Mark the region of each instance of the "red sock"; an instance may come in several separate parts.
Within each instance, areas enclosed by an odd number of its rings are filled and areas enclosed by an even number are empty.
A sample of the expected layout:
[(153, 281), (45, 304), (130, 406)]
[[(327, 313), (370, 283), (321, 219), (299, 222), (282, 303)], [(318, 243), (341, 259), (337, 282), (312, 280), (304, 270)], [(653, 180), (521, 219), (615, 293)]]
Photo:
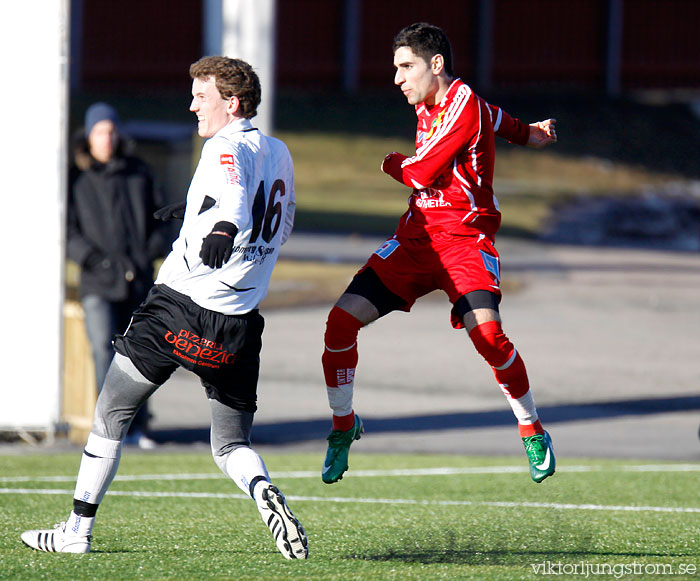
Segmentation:
[(331, 393), (336, 389), (343, 390), (343, 395), (352, 395), (352, 387), (355, 371), (358, 361), (357, 337), (359, 330), (363, 325), (357, 318), (335, 305), (329, 314), (324, 339), (325, 346), (322, 358), (322, 365), (326, 384), (329, 394), (329, 403), (334, 411), (340, 411), (346, 414), (338, 416), (334, 413), (332, 417), (333, 430), (349, 431), (354, 426), (355, 416), (352, 410), (347, 415), (347, 399), (342, 397), (338, 401), (341, 392), (335, 395)]
[(357, 347), (355, 346), (347, 351), (337, 352), (331, 352), (326, 349), (322, 357), (322, 363), (326, 385), (328, 387), (337, 387), (353, 383), (355, 371), (358, 360), (358, 354)]
[(496, 321), (490, 321), (476, 326), (469, 334), (476, 349), (492, 368), (498, 382), (511, 398), (518, 399), (529, 391), (529, 383), (526, 368), (520, 355), (502, 330), (500, 322)]
[(521, 438), (528, 437), (538, 434), (543, 434), (544, 430), (539, 420), (538, 420), (531, 424), (518, 424), (519, 432)]
[(362, 323), (352, 315), (337, 307), (333, 307), (329, 315), (324, 338), (325, 348), (322, 357), (322, 363), (326, 384), (329, 388), (348, 384), (353, 382), (355, 369), (358, 361), (357, 336)]
[(497, 381), (504, 391), (507, 391), (511, 398), (518, 399), (527, 393), (530, 389), (528, 377), (525, 365), (519, 353), (515, 352), (515, 358), (507, 368), (503, 369), (493, 369)]
[(332, 417), (333, 425), (333, 430), (347, 431), (353, 428), (355, 421), (355, 415), (353, 410), (349, 415), (341, 416), (336, 416), (335, 413)]

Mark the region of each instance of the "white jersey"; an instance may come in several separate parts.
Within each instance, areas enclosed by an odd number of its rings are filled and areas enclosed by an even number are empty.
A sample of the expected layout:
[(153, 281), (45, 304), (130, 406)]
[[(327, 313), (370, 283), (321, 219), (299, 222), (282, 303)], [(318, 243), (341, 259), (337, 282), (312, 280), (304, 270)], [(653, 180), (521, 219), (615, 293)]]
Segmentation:
[[(256, 308), (266, 295), (272, 271), (278, 257), (280, 247), (288, 238), (292, 230), (295, 206), (293, 163), (286, 145), (280, 140), (264, 135), (246, 119), (235, 121), (220, 130), (204, 144), (199, 162), (187, 194), (184, 221), (179, 235), (158, 273), (156, 284), (163, 284), (189, 297), (201, 307), (228, 315), (247, 313)], [(231, 222), (238, 228), (231, 257), (219, 270), (204, 265), (199, 255), (203, 240), (219, 221)]]

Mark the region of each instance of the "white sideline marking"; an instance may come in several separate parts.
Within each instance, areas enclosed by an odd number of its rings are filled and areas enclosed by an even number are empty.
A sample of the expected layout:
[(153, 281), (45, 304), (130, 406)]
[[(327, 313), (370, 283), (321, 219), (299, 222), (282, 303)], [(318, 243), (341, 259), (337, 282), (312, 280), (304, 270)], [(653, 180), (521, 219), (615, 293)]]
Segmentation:
[[(486, 474), (503, 474), (528, 472), (528, 467), (523, 464), (515, 466), (466, 467), (455, 468), (449, 467), (381, 470), (351, 470), (344, 477), (437, 476), (471, 474), (475, 475)], [(602, 472), (606, 471), (623, 472), (700, 472), (700, 464), (676, 464), (660, 465), (596, 466), (578, 465), (566, 466), (557, 468), (557, 472), (561, 473), (570, 472)], [(115, 481), (191, 480), (205, 480), (226, 478), (221, 472), (216, 473), (127, 475), (116, 476)], [(27, 482), (75, 482), (76, 476), (30, 476), (0, 477), (0, 483)], [(276, 479), (318, 478), (319, 471), (289, 471), (287, 472), (273, 472), (272, 476)]]
[[(453, 501), (402, 499), (363, 498), (287, 496), (290, 501), (299, 502), (321, 502), (344, 503), (419, 505), (426, 506), (484, 506), (506, 508), (545, 508), (563, 510), (582, 510), (673, 513), (700, 513), (700, 507), (672, 507), (582, 504), (523, 502), (485, 501)], [(162, 498), (240, 499), (249, 500), (249, 496), (242, 494), (183, 492), (114, 491), (109, 491), (107, 495), (129, 497)], [(0, 494), (70, 495), (72, 490), (48, 489), (16, 489), (0, 488)]]

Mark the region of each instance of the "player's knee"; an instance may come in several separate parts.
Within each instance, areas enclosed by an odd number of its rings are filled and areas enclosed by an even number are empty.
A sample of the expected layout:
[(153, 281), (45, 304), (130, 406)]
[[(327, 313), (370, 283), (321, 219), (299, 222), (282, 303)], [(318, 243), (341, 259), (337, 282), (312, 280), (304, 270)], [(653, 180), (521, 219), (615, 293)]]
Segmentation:
[(121, 355), (116, 354), (97, 399), (94, 416), (93, 432), (99, 436), (113, 440), (120, 440), (124, 438), (131, 422), (141, 406), (155, 390), (157, 386), (151, 383), (138, 372), (129, 359)]
[(212, 456), (214, 461), (221, 471), (227, 476), (229, 476), (226, 466), (227, 460), (229, 456), (230, 450), (225, 451), (218, 448), (214, 448), (212, 445)]
[(123, 410), (110, 408), (106, 409), (98, 405), (95, 411), (92, 432), (101, 437), (113, 440), (123, 440), (126, 435), (128, 428), (136, 411)]
[(358, 333), (363, 324), (360, 320), (346, 311), (336, 306), (331, 309), (326, 324), (326, 331), (324, 336), (324, 340), (326, 348), (332, 350), (344, 350), (352, 347), (356, 342)]
[(500, 369), (507, 365), (510, 360), (515, 357), (516, 351), (513, 345), (503, 332), (500, 322), (496, 321), (490, 321), (476, 326), (469, 333), (471, 339), (476, 349), (483, 358), (495, 369)]
[[(369, 267), (365, 267), (359, 272), (355, 276), (345, 291), (345, 295), (356, 295), (366, 300), (371, 307), (370, 311), (374, 320), (396, 310), (406, 310), (407, 304), (405, 300), (388, 289), (373, 268)], [(365, 322), (370, 319), (364, 318)]]

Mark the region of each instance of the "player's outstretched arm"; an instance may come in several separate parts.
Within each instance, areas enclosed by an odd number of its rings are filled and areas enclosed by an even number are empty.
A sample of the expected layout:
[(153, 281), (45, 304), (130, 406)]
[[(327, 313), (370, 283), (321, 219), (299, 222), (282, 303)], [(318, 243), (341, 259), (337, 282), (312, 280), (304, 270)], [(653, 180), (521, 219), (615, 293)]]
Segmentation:
[(526, 146), (532, 148), (539, 149), (551, 144), (557, 142), (556, 127), (556, 119), (548, 119), (546, 120), (530, 124), (530, 133)]

